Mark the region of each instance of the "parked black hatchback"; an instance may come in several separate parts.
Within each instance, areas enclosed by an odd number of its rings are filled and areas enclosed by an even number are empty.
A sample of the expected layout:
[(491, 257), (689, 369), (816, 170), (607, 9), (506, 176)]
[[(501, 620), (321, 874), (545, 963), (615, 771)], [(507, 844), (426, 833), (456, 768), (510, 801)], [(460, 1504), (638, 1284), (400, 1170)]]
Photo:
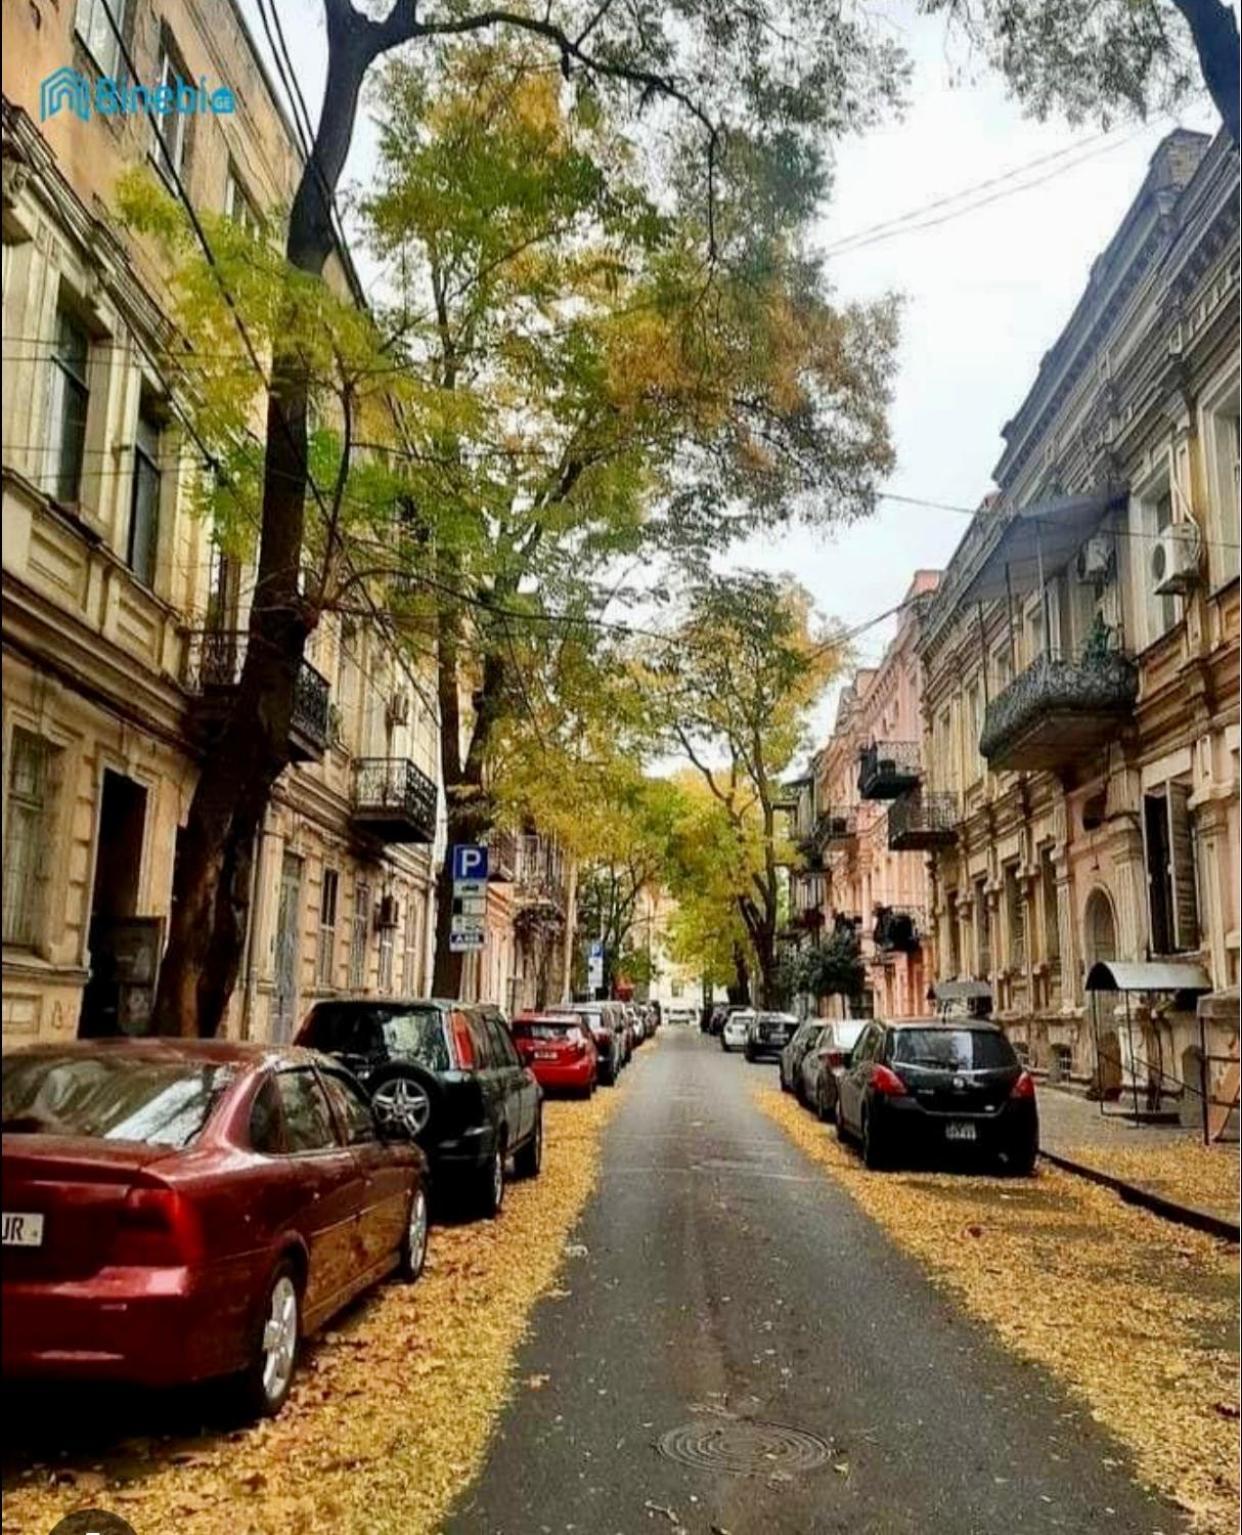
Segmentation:
[(314, 1005), (299, 1031), (297, 1042), (336, 1056), (366, 1087), (378, 1118), (405, 1122), (429, 1157), (436, 1191), (464, 1196), (487, 1216), (500, 1212), (509, 1158), (518, 1177), (537, 1176), (542, 1158), (542, 1093), (532, 1073), (522, 1064), (500, 1011), (494, 1007), (420, 999), (403, 1000), (364, 998), (327, 1000)]
[(917, 1153), (965, 1151), (1002, 1159), (1010, 1171), (1029, 1175), (1038, 1154), (1038, 1121), (1034, 1084), (1002, 1031), (990, 1022), (913, 1020), (870, 1023), (858, 1040), (837, 1086), (836, 1123), (841, 1139), (859, 1138), (867, 1167), (881, 1167)]

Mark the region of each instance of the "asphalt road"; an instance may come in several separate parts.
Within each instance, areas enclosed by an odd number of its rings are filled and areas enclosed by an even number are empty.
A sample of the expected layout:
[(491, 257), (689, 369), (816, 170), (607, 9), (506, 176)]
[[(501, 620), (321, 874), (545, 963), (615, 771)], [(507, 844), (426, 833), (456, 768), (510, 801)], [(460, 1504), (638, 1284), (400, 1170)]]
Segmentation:
[(763, 1071), (687, 1029), (665, 1030), (657, 1049), (639, 1055), (627, 1100), (606, 1131), (602, 1180), (571, 1247), (561, 1294), (541, 1302), (517, 1368), (520, 1385), (493, 1441), (485, 1468), (445, 1526), (446, 1535), (627, 1535), (655, 1531), (676, 1535), (1010, 1535), (1055, 1531), (1171, 1534), (1184, 1528), (1180, 1516), (1133, 1484), (1123, 1454), (1047, 1376), (1013, 1358), (934, 1290), (927, 1278), (751, 1101), (748, 1087)]

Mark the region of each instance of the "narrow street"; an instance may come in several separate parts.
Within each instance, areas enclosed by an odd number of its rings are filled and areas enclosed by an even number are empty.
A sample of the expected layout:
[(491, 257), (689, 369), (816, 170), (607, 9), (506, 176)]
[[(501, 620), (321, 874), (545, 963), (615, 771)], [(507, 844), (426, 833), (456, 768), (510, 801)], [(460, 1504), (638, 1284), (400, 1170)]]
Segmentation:
[(722, 1054), (716, 1041), (678, 1028), (638, 1064), (633, 1089), (605, 1132), (600, 1185), (573, 1242), (561, 1289), (540, 1304), (517, 1366), (517, 1391), (502, 1419), (484, 1470), (444, 1528), (454, 1535), (533, 1535), (564, 1531), (625, 1535), (654, 1528), (704, 1535), (849, 1531), (851, 1535), (967, 1535), (971, 1532), (1084, 1531), (1171, 1532), (1185, 1528), (1180, 1516), (1129, 1479), (1125, 1456), (1052, 1381), (1009, 1355), (937, 1292), (924, 1274), (755, 1105), (751, 1089), (775, 1071)]

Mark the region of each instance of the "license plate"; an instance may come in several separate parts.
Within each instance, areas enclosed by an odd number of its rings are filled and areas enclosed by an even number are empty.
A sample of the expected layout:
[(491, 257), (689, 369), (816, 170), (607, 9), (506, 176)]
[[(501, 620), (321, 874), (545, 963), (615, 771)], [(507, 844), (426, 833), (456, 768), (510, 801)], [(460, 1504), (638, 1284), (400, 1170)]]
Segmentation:
[(556, 1051), (552, 1050), (536, 1050), (534, 1053), (534, 1060), (553, 1061), (559, 1058)]
[(971, 1142), (976, 1140), (977, 1136), (976, 1126), (972, 1123), (966, 1122), (950, 1122), (945, 1127), (945, 1135), (947, 1140), (954, 1141)]
[(2, 1245), (18, 1247), (40, 1247), (43, 1241), (44, 1215), (35, 1213), (12, 1213), (4, 1212), (2, 1218)]

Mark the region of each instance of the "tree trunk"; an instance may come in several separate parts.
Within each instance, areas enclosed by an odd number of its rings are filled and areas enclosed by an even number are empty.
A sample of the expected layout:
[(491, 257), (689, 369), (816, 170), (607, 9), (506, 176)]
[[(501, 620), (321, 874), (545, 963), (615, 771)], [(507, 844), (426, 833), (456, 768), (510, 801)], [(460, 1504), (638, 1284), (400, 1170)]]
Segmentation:
[(1233, 9), (1219, 0), (1173, 0), (1189, 26), (1198, 55), (1205, 84), (1235, 147), (1239, 148), (1239, 31)]
[[(296, 351), (277, 348), (272, 358), (258, 560), (247, 646), (237, 693), (221, 737), (206, 755), (179, 844), (167, 949), (163, 958), (152, 1021), (156, 1033), (207, 1037), (218, 1033), (236, 983), (245, 938), (253, 848), (275, 783), (290, 761), (289, 731), (303, 649), (317, 617), (307, 610), (299, 590), (307, 489), (307, 381)], [(361, 83), (371, 57), (347, 31), (329, 28), (329, 68), (314, 154), (320, 171), (305, 167), (292, 206), (286, 251), (290, 264), (319, 277), (335, 242), (325, 187), (335, 189), (351, 138)]]
[(727, 988), (729, 1003), (736, 1005), (745, 1005), (750, 1003), (750, 972), (744, 948), (739, 942), (734, 944), (734, 958), (735, 980), (733, 985)]

